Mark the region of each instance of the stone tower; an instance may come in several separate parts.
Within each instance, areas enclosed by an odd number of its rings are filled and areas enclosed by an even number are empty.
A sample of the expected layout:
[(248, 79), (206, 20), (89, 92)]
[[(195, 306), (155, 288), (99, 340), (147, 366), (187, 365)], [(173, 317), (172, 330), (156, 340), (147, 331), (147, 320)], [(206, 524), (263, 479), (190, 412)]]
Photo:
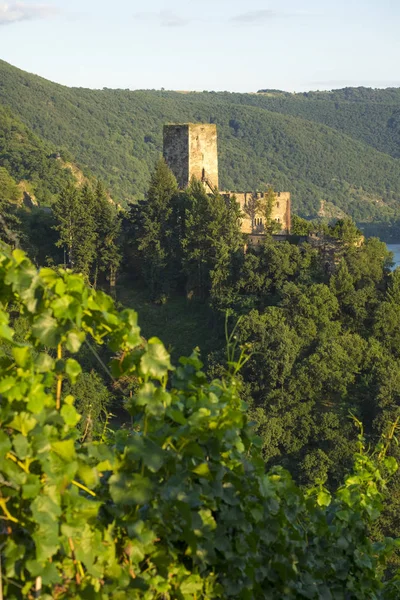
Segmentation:
[[(163, 139), (163, 151), (164, 157), (170, 169), (175, 175), (180, 189), (185, 189), (189, 184), (192, 177), (202, 181), (208, 193), (219, 190), (218, 177), (217, 129), (215, 124), (200, 124), (187, 123), (183, 124), (164, 124)], [(249, 235), (249, 241), (252, 245), (259, 244), (274, 221), (281, 235), (286, 235), (290, 233), (291, 225), (291, 196), (289, 192), (276, 192), (272, 204), (270, 213), (267, 220), (265, 213), (265, 208), (268, 197), (268, 192), (243, 192), (222, 191), (218, 192), (228, 201), (234, 198), (241, 210), (241, 228), (242, 232)]]
[(185, 124), (170, 124), (164, 125), (163, 140), (163, 152), (165, 160), (177, 179), (179, 187), (183, 189), (187, 187), (192, 177), (202, 181), (212, 188), (218, 188), (218, 165), (217, 142), (217, 130), (215, 124), (199, 124), (187, 123)]

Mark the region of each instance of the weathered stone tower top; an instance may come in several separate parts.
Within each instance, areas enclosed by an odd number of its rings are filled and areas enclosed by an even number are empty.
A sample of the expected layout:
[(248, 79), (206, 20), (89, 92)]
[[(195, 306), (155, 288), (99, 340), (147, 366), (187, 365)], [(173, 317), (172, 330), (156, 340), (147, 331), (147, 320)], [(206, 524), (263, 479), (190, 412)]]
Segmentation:
[(188, 123), (184, 124), (170, 124), (164, 125), (163, 140), (163, 151), (164, 157), (169, 167), (175, 176), (181, 189), (186, 188), (193, 176), (213, 187), (218, 188), (218, 165), (217, 142), (217, 130), (215, 124), (199, 124)]

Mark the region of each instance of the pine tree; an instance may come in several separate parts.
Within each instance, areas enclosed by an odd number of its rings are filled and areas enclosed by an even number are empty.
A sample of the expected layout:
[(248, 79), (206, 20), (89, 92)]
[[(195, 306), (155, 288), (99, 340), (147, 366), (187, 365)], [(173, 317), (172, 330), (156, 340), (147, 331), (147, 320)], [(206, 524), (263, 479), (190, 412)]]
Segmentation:
[(209, 236), (212, 241), (211, 249), (213, 249), (212, 266), (210, 273), (211, 287), (210, 291), (212, 302), (215, 306), (224, 306), (228, 303), (236, 267), (243, 258), (243, 249), (244, 243), (240, 225), (241, 218), (239, 206), (234, 198), (227, 200), (218, 194), (210, 198), (211, 217), (209, 229)]
[(151, 179), (147, 200), (136, 213), (139, 220), (137, 224), (138, 248), (141, 260), (142, 271), (149, 288), (152, 300), (159, 300), (168, 294), (173, 276), (171, 269), (174, 229), (172, 221), (173, 205), (173, 199), (178, 190), (176, 179), (168, 167), (164, 159), (159, 159)]
[(118, 244), (118, 239), (120, 232), (121, 224), (116, 208), (107, 197), (106, 191), (102, 183), (98, 182), (95, 190), (96, 224), (97, 239), (96, 248), (96, 257), (93, 272), (93, 283), (96, 287), (99, 273), (104, 275), (110, 286), (110, 290), (113, 295), (115, 294), (116, 278), (117, 271), (122, 257), (120, 248)]
[(243, 240), (240, 230), (240, 210), (235, 200), (228, 201), (219, 194), (208, 195), (200, 182), (194, 180), (191, 184), (188, 196), (188, 205), (186, 210), (185, 229), (186, 233), (182, 241), (182, 256), (183, 270), (187, 278), (187, 290), (204, 300), (210, 293), (214, 302), (220, 304), (228, 290), (235, 259), (238, 253), (243, 254)]
[(258, 198), (256, 193), (252, 193), (247, 203), (244, 208), (245, 214), (251, 219), (251, 223), (252, 231), (255, 229), (255, 225), (256, 219), (260, 212), (262, 213), (262, 200)]
[(97, 216), (97, 210), (94, 193), (90, 185), (86, 183), (82, 188), (79, 195), (79, 228), (77, 238), (77, 246), (75, 252), (76, 261), (75, 266), (76, 270), (84, 274), (89, 277), (96, 255), (97, 238), (98, 238), (96, 222)]
[(196, 296), (204, 300), (209, 292), (211, 286), (209, 274), (210, 274), (210, 248), (209, 229), (211, 216), (210, 212), (209, 199), (203, 185), (199, 181), (193, 180), (188, 191), (186, 199), (187, 205), (185, 213), (185, 232), (182, 242), (182, 265), (183, 271), (186, 277), (186, 284), (187, 292), (190, 297)]
[(272, 215), (273, 207), (276, 201), (276, 196), (274, 190), (270, 187), (264, 197), (262, 201), (260, 211), (263, 215), (265, 219), (265, 232), (271, 235), (278, 233), (281, 229), (281, 225), (279, 222), (272, 219)]
[(78, 272), (81, 272), (88, 277), (96, 254), (96, 240), (97, 236), (94, 216), (95, 210), (93, 192), (87, 184), (79, 191), (74, 185), (69, 184), (63, 188), (53, 210), (56, 221), (55, 229), (59, 234), (59, 239), (56, 246), (65, 248), (67, 252), (66, 261), (68, 267)]
[(59, 239), (56, 245), (63, 248), (67, 252), (64, 263), (71, 268), (74, 268), (75, 260), (74, 251), (76, 246), (76, 242), (78, 227), (78, 221), (77, 217), (80, 211), (80, 204), (78, 191), (74, 185), (68, 183), (61, 191), (56, 203), (53, 208), (53, 212), (57, 223), (55, 227), (59, 234)]

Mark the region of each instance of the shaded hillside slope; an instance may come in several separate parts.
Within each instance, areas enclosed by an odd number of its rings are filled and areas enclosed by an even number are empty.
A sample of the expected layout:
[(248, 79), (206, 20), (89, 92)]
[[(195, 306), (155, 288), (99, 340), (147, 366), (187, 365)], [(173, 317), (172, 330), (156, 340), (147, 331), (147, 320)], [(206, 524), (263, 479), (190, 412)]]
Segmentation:
[[(42, 204), (51, 204), (54, 198), (58, 193), (62, 185), (69, 181), (75, 181), (70, 169), (65, 168), (63, 161), (57, 158), (54, 148), (48, 143), (44, 142), (27, 127), (12, 115), (10, 111), (0, 106), (0, 168), (5, 169), (15, 182), (20, 183), (20, 187), (29, 191)], [(0, 188), (0, 194), (4, 191)]]
[(216, 122), (218, 126), (221, 179), (221, 187), (232, 190), (261, 189), (271, 184), (277, 189), (292, 191), (295, 210), (304, 215), (317, 215), (322, 201), (331, 202), (360, 221), (377, 220), (383, 217), (392, 218), (400, 205), (400, 162), (392, 157), (329, 127), (295, 116), (279, 114), (264, 107), (248, 105), (246, 96), (244, 103), (231, 101), (232, 94), (181, 94), (172, 92), (111, 90), (98, 91), (65, 87), (19, 70), (4, 62), (0, 62), (0, 103), (8, 107), (42, 139), (50, 142), (57, 149), (68, 148), (85, 172), (91, 171), (109, 185), (114, 197), (125, 203), (144, 196), (151, 171), (162, 146), (162, 126), (164, 122), (185, 121)]

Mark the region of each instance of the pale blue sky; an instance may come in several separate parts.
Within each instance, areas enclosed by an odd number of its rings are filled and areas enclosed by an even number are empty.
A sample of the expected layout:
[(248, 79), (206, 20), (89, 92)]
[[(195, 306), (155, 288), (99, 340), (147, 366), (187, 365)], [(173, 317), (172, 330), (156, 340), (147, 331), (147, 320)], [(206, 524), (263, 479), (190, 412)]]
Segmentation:
[(17, 2), (0, 0), (0, 57), (16, 66), (62, 84), (96, 88), (161, 88), (183, 90), (204, 90), (256, 91), (261, 88), (277, 88), (292, 91), (315, 89), (329, 89), (354, 85), (377, 87), (400, 86), (400, 0), (213, 0), (130, 0), (26, 0)]

